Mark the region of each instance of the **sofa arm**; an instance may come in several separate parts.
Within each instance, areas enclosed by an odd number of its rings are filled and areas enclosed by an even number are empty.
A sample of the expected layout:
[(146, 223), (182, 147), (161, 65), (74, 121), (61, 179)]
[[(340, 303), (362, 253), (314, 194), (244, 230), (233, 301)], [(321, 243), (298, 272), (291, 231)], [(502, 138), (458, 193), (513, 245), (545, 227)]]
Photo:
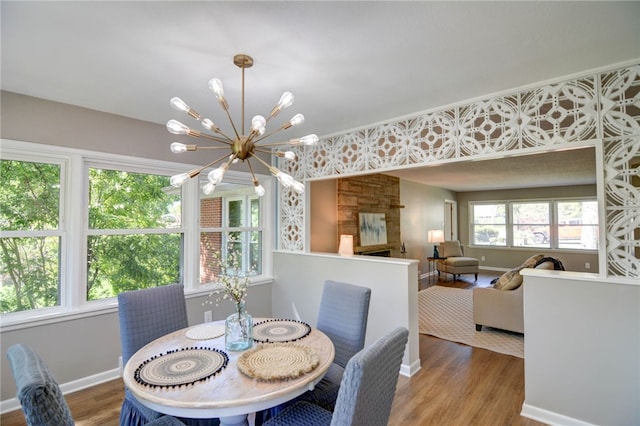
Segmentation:
[(487, 326), (523, 333), (524, 331), (523, 306), (523, 284), (514, 290), (500, 290), (493, 288), (482, 288), (478, 287), (473, 289), (473, 318), (477, 330), (480, 330), (482, 326)]

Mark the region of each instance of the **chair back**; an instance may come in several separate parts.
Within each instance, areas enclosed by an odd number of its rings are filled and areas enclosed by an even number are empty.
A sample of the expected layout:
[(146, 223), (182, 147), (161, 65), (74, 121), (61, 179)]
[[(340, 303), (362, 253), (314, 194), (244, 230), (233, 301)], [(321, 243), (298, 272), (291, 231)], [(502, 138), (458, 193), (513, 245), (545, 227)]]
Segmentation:
[(32, 426), (73, 426), (74, 422), (71, 412), (64, 398), (62, 391), (45, 363), (36, 352), (26, 345), (22, 344), (16, 344), (8, 348), (7, 353), (11, 371), (17, 387), (17, 397), (21, 404), (27, 425)]
[(381, 338), (371, 345), (354, 355), (348, 363), (343, 376), (331, 422), (332, 426), (346, 425), (357, 426), (386, 426), (389, 420), (391, 408), (395, 393), (398, 376), (408, 337), (408, 330), (403, 327), (399, 327)]
[(122, 350), (123, 364), (127, 362), (132, 355), (142, 347), (154, 340), (162, 336), (177, 330), (188, 327), (188, 320), (184, 295), (184, 287), (180, 283), (170, 285), (139, 290), (123, 292), (118, 295), (120, 333)]
[(334, 363), (344, 368), (351, 357), (364, 347), (367, 326), (371, 289), (355, 285), (327, 280), (324, 284), (316, 327), (328, 336), (334, 345), (335, 351)]

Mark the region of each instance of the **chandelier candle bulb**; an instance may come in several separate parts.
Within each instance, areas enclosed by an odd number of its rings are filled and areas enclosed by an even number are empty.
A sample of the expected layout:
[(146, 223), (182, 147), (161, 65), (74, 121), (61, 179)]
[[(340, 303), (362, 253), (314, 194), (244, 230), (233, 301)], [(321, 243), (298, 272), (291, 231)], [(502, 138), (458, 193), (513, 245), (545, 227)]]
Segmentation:
[(213, 91), (217, 98), (221, 98), (224, 97), (224, 92), (223, 88), (222, 83), (219, 79), (215, 78), (213, 78), (209, 80), (208, 84), (209, 88)]
[(272, 118), (276, 116), (280, 111), (292, 105), (294, 101), (294, 95), (290, 92), (285, 92), (281, 97), (278, 103), (271, 112), (270, 114), (270, 118)]
[(173, 142), (170, 147), (171, 151), (174, 153), (183, 153), (189, 151), (196, 151), (197, 149), (197, 145), (188, 145), (181, 143), (177, 142)]
[(254, 189), (255, 193), (258, 197), (260, 197), (264, 196), (266, 192), (264, 188), (259, 182), (257, 179), (253, 181), (254, 185)]
[(170, 105), (175, 109), (186, 113), (193, 118), (199, 121), (201, 117), (199, 113), (189, 107), (181, 98), (177, 97), (173, 97), (170, 101)]
[(291, 118), (289, 122), (285, 123), (282, 127), (283, 129), (287, 129), (293, 126), (295, 126), (303, 123), (304, 121), (304, 116), (301, 114), (296, 114), (295, 116)]
[(205, 195), (209, 195), (213, 193), (215, 191), (216, 185), (210, 182), (203, 186), (202, 190)]
[(212, 131), (216, 133), (218, 133), (220, 132), (220, 128), (217, 126), (216, 126), (214, 122), (207, 118), (201, 121), (202, 126), (206, 129)]

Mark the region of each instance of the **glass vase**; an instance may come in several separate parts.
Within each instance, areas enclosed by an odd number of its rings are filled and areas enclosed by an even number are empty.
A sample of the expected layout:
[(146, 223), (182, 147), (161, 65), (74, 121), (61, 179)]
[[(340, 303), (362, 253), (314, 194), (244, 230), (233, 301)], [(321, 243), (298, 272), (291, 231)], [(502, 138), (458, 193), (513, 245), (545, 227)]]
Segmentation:
[(236, 306), (236, 312), (228, 316), (225, 323), (225, 346), (228, 351), (242, 351), (251, 348), (253, 345), (253, 320), (251, 315), (246, 311), (244, 303), (238, 303)]

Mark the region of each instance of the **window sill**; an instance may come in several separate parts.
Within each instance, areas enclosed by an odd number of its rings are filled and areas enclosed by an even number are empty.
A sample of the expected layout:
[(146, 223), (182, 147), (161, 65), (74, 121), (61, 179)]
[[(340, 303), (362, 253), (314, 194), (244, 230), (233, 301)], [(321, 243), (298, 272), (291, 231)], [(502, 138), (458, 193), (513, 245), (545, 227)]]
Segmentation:
[[(82, 308), (70, 310), (64, 310), (61, 307), (48, 309), (28, 316), (18, 316), (11, 318), (11, 314), (2, 315), (0, 323), (0, 333), (24, 329), (62, 322), (75, 320), (83, 318), (106, 314), (117, 313), (118, 309), (117, 299), (115, 297), (107, 300), (93, 302)], [(221, 290), (217, 285), (204, 285), (197, 289), (185, 289), (185, 299), (189, 299), (208, 296), (209, 294)], [(271, 284), (274, 278), (262, 276), (257, 278), (249, 284), (249, 287)]]

